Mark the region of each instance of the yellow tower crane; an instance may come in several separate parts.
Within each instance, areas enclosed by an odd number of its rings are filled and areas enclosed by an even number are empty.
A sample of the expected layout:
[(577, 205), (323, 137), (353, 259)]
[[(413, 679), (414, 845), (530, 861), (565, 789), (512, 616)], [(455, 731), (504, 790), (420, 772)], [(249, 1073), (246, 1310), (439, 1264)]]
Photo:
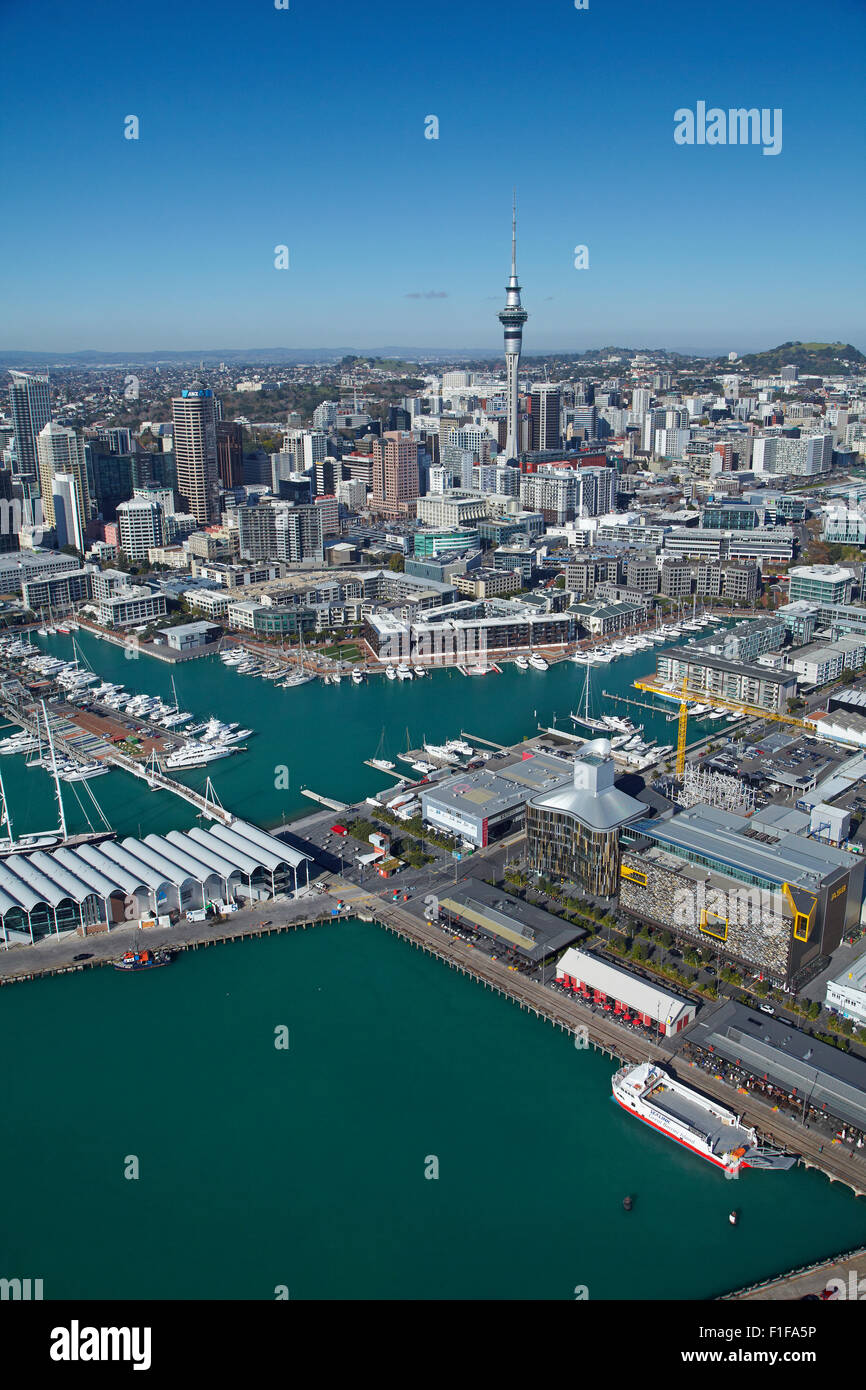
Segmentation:
[(688, 704), (687, 695), (688, 683), (687, 677), (683, 679), (679, 711), (676, 767), (675, 772), (678, 780), (682, 780), (684, 776), (687, 740), (688, 712)]

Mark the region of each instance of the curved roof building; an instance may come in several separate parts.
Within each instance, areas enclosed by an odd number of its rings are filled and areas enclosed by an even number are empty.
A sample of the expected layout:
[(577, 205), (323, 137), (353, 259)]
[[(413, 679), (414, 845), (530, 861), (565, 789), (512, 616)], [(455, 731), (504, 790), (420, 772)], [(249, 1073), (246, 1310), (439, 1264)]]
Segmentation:
[(0, 859), (0, 931), (5, 944), (38, 939), (49, 934), (89, 927), (116, 925), (152, 913), (200, 907), (213, 898), (231, 898), (237, 893), (289, 894), (308, 882), (309, 856), (246, 821), (236, 820), (229, 827), (218, 823), (206, 830), (197, 827), (187, 832), (171, 831), (166, 837), (151, 833), (143, 841), (130, 838), (10, 855)]

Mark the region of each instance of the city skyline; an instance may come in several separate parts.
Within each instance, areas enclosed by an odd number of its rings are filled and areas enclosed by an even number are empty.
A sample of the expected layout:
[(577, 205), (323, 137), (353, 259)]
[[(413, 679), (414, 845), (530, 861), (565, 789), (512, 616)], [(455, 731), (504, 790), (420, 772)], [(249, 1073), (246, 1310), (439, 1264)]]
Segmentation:
[[(5, 14), (3, 27), (10, 63), (5, 140), (9, 178), (21, 201), (37, 208), (48, 176), (54, 196), (73, 211), (60, 230), (52, 219), (8, 219), (1, 234), (7, 264), (16, 267), (6, 297), (4, 351), (193, 351), (209, 344), (359, 345), (406, 343), (421, 349), (496, 348), (502, 208), (516, 183), (521, 201), (521, 266), (534, 306), (528, 354), (618, 343), (653, 344), (700, 354), (753, 350), (790, 339), (848, 341), (866, 349), (859, 229), (866, 206), (862, 177), (863, 136), (855, 71), (844, 59), (862, 40), (866, 15), (848, 0), (830, 5), (834, 22), (802, 39), (805, 5), (732, 6), (724, 28), (682, 0), (669, 5), (662, 35), (653, 14), (630, 2), (616, 12), (551, 4), (521, 36), (516, 81), (511, 28), (488, 0), (467, 11), (445, 6), (438, 30), (386, 0), (376, 12), (340, 12), (340, 80), (328, 81), (334, 31), (315, 10), (192, 5), (197, 46), (140, 66), (117, 57), (140, 38), (136, 13), (119, 11), (110, 33), (84, 31), (62, 6), (49, 4), (49, 41), (23, 11)], [(676, 143), (676, 111), (713, 106), (784, 112), (784, 143), (774, 159), (757, 148)], [(27, 75), (38, 65), (46, 87), (75, 104), (72, 122), (26, 100)], [(227, 52), (243, 54), (243, 98), (226, 114), (221, 80)], [(272, 76), (281, 62), (292, 63), (293, 85), (275, 114)], [(412, 61), (387, 63), (379, 35), (391, 29)], [(171, 31), (173, 13), (158, 0), (148, 16)], [(371, 102), (369, 72), (373, 62), (388, 78)], [(610, 101), (611, 73), (625, 64), (631, 73)], [(220, 197), (230, 197), (238, 215), (217, 216)], [(575, 269), (576, 247), (588, 249), (587, 268)], [(276, 270), (277, 247), (285, 247), (288, 269)], [(200, 161), (181, 156), (192, 147), (211, 153)], [(124, 138), (134, 116), (137, 139)]]

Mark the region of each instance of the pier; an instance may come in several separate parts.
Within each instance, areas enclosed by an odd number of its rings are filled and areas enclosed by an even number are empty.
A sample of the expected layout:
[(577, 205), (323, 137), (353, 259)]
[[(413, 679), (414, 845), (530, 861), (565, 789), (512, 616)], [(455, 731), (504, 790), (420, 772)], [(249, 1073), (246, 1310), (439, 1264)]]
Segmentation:
[(308, 788), (301, 788), (301, 794), (332, 810), (340, 812), (351, 809), (349, 805), (333, 798), (329, 798)]
[(473, 744), (480, 744), (502, 751), (507, 751), (508, 746), (498, 742), (469, 733), (461, 729), (460, 734), (461, 738)]
[(862, 1298), (858, 1285), (866, 1289), (866, 1246), (799, 1268), (778, 1277), (723, 1295), (720, 1301), (783, 1301), (800, 1300), (810, 1294), (819, 1296), (831, 1281), (841, 1281), (846, 1291), (841, 1297), (846, 1300), (852, 1298), (849, 1288), (853, 1284), (853, 1298)]

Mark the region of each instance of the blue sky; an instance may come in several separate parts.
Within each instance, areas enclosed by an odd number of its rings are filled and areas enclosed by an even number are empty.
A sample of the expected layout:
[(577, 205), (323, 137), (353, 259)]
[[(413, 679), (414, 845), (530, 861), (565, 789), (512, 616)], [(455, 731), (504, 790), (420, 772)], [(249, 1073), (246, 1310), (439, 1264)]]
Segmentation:
[[(524, 352), (618, 344), (710, 352), (768, 347), (790, 338), (850, 341), (866, 351), (866, 149), (861, 64), (866, 25), (863, 0), (731, 0), (722, 7), (689, 0), (592, 0), (583, 12), (570, 0), (438, 0), (433, 6), (394, 0), (292, 0), (286, 12), (266, 0), (186, 0), (179, 4), (42, 0), (38, 5), (0, 6), (0, 46), (4, 52), (1, 133), (5, 196), (0, 231), (5, 282), (0, 347), (50, 350), (302, 346), (495, 347), (502, 339), (496, 316), (508, 271), (511, 188), (518, 186), (520, 275), (529, 316)], [(707, 106), (783, 109), (783, 147), (775, 158), (755, 146), (676, 146), (674, 110)], [(277, 244), (289, 246), (290, 269), (273, 269)], [(589, 246), (589, 269), (574, 270), (575, 245)], [(124, 117), (140, 119), (139, 140), (123, 139)], [(427, 115), (439, 117), (439, 140), (423, 138)]]

